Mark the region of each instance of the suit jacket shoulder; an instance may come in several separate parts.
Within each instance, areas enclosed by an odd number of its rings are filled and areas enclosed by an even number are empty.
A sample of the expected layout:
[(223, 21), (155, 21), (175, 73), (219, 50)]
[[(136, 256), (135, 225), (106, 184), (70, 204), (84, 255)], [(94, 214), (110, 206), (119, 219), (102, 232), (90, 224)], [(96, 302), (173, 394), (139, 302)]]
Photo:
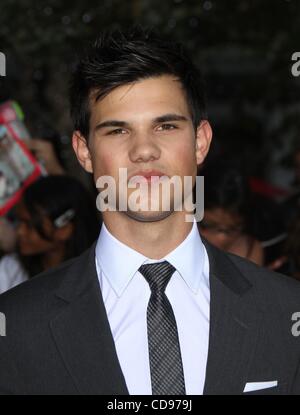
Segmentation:
[(52, 269), (41, 273), (33, 278), (24, 282), (0, 295), (0, 312), (16, 309), (22, 309), (24, 313), (31, 310), (35, 313), (41, 307), (40, 312), (44, 315), (47, 304), (54, 295), (61, 290), (65, 291), (67, 297), (71, 297), (77, 293), (81, 288), (89, 283), (93, 274), (92, 262), (95, 244), (94, 243), (91, 247), (78, 257), (71, 259)]
[(260, 299), (265, 309), (276, 307), (283, 311), (294, 307), (294, 311), (300, 311), (300, 281), (291, 277), (275, 272), (259, 266), (248, 260), (233, 254), (226, 254), (242, 275), (244, 275), (251, 284), (254, 289), (256, 294)]

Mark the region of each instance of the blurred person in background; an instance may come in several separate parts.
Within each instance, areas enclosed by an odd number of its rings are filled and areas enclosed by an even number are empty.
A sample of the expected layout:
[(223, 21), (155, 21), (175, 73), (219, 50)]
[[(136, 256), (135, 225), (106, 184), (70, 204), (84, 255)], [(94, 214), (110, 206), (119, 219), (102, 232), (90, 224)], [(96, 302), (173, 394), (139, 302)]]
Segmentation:
[[(26, 189), (22, 199), (16, 208), (17, 226), (17, 256), (19, 264), (16, 263), (14, 268), (19, 269), (20, 282), (41, 272), (56, 266), (66, 260), (79, 255), (89, 247), (98, 236), (100, 229), (100, 221), (97, 214), (95, 203), (83, 185), (75, 178), (61, 175), (43, 177)], [(5, 281), (4, 287), (8, 289), (17, 270), (10, 271), (9, 267), (4, 267), (0, 276), (0, 280)]]
[(277, 202), (269, 197), (256, 194), (252, 199), (252, 203), (251, 208), (252, 212), (251, 219), (252, 224), (251, 225), (252, 231), (260, 242), (263, 249), (263, 253), (264, 259), (263, 266), (271, 270), (290, 276), (291, 274), (291, 264), (286, 249), (286, 244), (288, 233), (288, 225), (290, 218), (285, 203)]
[(259, 265), (263, 265), (263, 250), (261, 245), (257, 239), (251, 228), (251, 196), (249, 187), (245, 176), (241, 174), (239, 169), (226, 162), (220, 162), (216, 165), (212, 164), (204, 168), (201, 173), (204, 177), (204, 204), (205, 208), (203, 220), (198, 223), (201, 235), (214, 245), (223, 250), (240, 256), (246, 258)]
[(292, 221), (288, 229), (288, 234), (285, 246), (285, 251), (290, 261), (291, 276), (299, 280), (300, 280), (300, 215), (298, 211), (298, 216)]
[(7, 217), (3, 216), (4, 217), (0, 217), (0, 258), (6, 253), (14, 251), (16, 244), (16, 235), (15, 228), (13, 224)]
[[(0, 293), (4, 292), (26, 280), (28, 276), (21, 265), (15, 253), (17, 237), (16, 230), (16, 224), (15, 209), (12, 209), (8, 214), (0, 218)], [(64, 167), (58, 152), (58, 150), (50, 140), (38, 138), (34, 138), (26, 141), (26, 145), (43, 166), (46, 174), (53, 175), (61, 175), (65, 173)]]
[(300, 144), (298, 143), (297, 143), (294, 149), (294, 151), (292, 155), (292, 159), (294, 174), (294, 179), (292, 184), (295, 191), (300, 191)]
[(292, 223), (297, 222), (300, 209), (300, 144), (297, 143), (290, 157), (292, 167), (293, 175), (293, 179), (291, 183), (291, 188), (289, 194), (284, 198), (283, 203), (285, 210), (288, 222), (288, 227)]
[(56, 175), (65, 174), (65, 171), (59, 158), (52, 142), (44, 139), (38, 138), (32, 138), (34, 139), (26, 140), (26, 144), (29, 149), (40, 162), (43, 166), (49, 175)]
[(292, 184), (292, 190), (290, 195), (284, 202), (287, 211), (287, 215), (289, 220), (288, 225), (288, 235), (285, 247), (287, 255), (289, 256), (291, 263), (291, 275), (296, 278), (300, 280), (300, 144), (298, 141), (295, 146), (291, 156), (294, 176)]
[[(33, 138), (25, 141), (28, 148), (43, 166), (47, 175), (60, 175), (66, 173), (58, 148), (50, 139), (44, 138)], [(0, 259), (4, 254), (14, 252), (16, 244), (16, 228), (14, 225), (14, 217), (15, 219), (14, 209), (12, 209), (7, 215), (0, 217)], [(1, 195), (6, 179), (2, 172), (0, 170), (0, 195)]]
[(17, 250), (22, 264), (30, 277), (55, 266), (66, 260), (79, 255), (87, 249), (95, 240), (99, 233), (100, 222), (97, 216), (96, 205), (82, 184), (77, 180), (68, 176), (48, 176), (39, 180), (27, 189), (16, 211), (19, 224), (17, 231)]
[(16, 247), (16, 232), (14, 224), (9, 219), (9, 217), (0, 217), (0, 293), (1, 293), (19, 284), (27, 279), (27, 276), (20, 264), (14, 251)]

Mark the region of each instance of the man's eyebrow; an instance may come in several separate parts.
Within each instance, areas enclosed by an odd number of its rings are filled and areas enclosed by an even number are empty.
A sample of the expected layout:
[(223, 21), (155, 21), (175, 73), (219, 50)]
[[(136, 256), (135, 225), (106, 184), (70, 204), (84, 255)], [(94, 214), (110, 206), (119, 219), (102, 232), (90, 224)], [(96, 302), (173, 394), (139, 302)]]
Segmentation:
[[(153, 123), (161, 123), (175, 121), (188, 121), (187, 117), (178, 114), (172, 113), (168, 114), (165, 114), (157, 117), (153, 119)], [(103, 128), (110, 127), (128, 128), (129, 127), (129, 123), (119, 120), (108, 120), (103, 122), (96, 125), (95, 130), (95, 131), (99, 130)]]
[(97, 130), (108, 127), (128, 127), (129, 125), (128, 123), (124, 121), (114, 120), (108, 120), (106, 121), (105, 121), (96, 125), (95, 130)]
[(173, 113), (169, 113), (171, 114), (165, 114), (161, 116), (156, 117), (153, 121), (156, 123), (161, 123), (173, 121), (188, 121), (188, 118), (182, 115), (177, 114)]

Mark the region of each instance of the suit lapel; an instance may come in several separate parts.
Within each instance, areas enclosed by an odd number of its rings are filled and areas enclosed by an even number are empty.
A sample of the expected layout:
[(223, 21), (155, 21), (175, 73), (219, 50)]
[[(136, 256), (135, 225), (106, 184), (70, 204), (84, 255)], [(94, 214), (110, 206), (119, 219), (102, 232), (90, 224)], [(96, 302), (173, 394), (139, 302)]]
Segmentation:
[[(74, 273), (70, 272), (72, 283), (68, 278), (58, 291), (57, 295), (66, 302), (61, 311), (50, 323), (51, 330), (59, 351), (79, 393), (84, 394), (102, 394), (125, 395), (129, 393), (120, 367), (101, 294), (95, 267), (95, 246), (93, 246), (81, 261), (77, 261)], [(77, 287), (76, 293), (70, 291), (70, 287)]]
[(247, 378), (247, 373), (253, 357), (258, 336), (262, 314), (256, 306), (250, 283), (240, 272), (229, 258), (211, 245), (207, 241), (203, 240), (208, 253), (210, 265), (210, 290), (211, 294), (209, 347), (204, 390), (204, 394), (242, 394)]

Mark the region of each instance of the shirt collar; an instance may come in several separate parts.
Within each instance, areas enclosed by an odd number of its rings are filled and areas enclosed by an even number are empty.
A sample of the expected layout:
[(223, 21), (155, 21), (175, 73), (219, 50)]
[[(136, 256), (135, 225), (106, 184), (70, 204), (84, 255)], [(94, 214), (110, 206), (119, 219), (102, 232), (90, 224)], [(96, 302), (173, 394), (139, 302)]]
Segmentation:
[(208, 260), (203, 243), (200, 236), (196, 220), (194, 219), (193, 227), (190, 232), (181, 244), (176, 247), (173, 251), (166, 255), (164, 259), (174, 266), (190, 289), (195, 293), (197, 293), (200, 287), (201, 282), (204, 282), (208, 287), (209, 283), (207, 270)]
[(175, 249), (163, 258), (159, 260), (150, 259), (121, 242), (110, 233), (103, 222), (96, 247), (96, 258), (97, 264), (101, 269), (110, 284), (118, 296), (120, 297), (135, 274), (138, 270), (140, 266), (146, 263), (160, 262), (165, 260), (174, 266), (190, 289), (196, 294), (199, 290), (201, 282), (209, 283), (205, 270), (205, 256), (206, 252), (199, 233), (195, 219), (191, 230), (183, 242), (178, 245)]

